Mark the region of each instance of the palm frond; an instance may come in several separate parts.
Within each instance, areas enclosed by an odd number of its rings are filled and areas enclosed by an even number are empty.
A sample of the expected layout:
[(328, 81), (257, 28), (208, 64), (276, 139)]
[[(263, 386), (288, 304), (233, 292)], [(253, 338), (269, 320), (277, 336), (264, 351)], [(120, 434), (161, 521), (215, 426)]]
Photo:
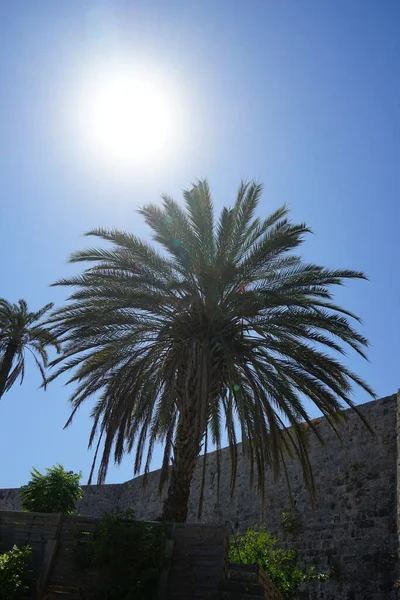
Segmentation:
[(47, 365), (47, 348), (52, 347), (59, 351), (58, 339), (47, 327), (44, 320), (45, 315), (54, 307), (50, 302), (37, 311), (29, 312), (27, 301), (20, 299), (17, 304), (12, 304), (4, 299), (0, 299), (0, 397), (12, 387), (19, 377), (23, 383), (25, 367), (24, 349), (28, 349), (34, 358), (35, 364), (41, 374), (43, 381), (45, 381), (45, 369)]

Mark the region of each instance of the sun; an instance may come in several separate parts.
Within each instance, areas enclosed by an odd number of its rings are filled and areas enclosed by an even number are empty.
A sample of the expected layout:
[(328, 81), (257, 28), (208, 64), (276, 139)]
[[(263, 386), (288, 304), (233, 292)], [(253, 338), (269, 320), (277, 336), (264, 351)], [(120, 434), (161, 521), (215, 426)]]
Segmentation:
[(172, 113), (167, 91), (150, 77), (140, 76), (128, 73), (109, 74), (105, 76), (101, 76), (86, 85), (79, 104), (79, 113), (80, 129), (84, 139), (86, 149), (95, 154), (107, 163), (115, 163), (122, 166), (149, 161), (165, 149), (171, 129), (171, 121)]

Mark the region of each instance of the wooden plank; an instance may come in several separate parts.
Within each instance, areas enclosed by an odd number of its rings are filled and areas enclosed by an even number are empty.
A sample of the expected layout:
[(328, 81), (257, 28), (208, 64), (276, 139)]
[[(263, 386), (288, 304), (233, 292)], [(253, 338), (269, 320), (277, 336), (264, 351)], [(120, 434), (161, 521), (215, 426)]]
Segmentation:
[(38, 592), (39, 598), (45, 598), (47, 584), (49, 580), (55, 559), (58, 547), (59, 538), (59, 534), (61, 530), (63, 519), (63, 515), (59, 515), (57, 529), (56, 534), (54, 540), (48, 540), (45, 553), (44, 562), (42, 572), (39, 577), (38, 584)]
[(36, 518), (41, 519), (41, 518), (45, 519), (47, 518), (52, 519), (56, 519), (58, 515), (54, 513), (29, 512), (17, 511), (8, 511), (0, 510), (0, 519), (4, 517), (12, 517), (20, 519), (27, 519), (27, 520)]
[(165, 600), (167, 592), (170, 569), (172, 558), (174, 551), (174, 539), (167, 539), (165, 544), (164, 561), (164, 567), (161, 572), (159, 579), (158, 591), (157, 596), (158, 600)]

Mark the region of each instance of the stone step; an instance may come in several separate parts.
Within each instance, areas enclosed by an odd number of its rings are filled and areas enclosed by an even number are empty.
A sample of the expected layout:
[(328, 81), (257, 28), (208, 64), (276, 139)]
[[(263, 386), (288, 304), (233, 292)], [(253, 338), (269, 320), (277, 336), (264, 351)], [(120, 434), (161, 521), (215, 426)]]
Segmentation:
[(264, 593), (264, 589), (261, 584), (252, 582), (234, 579), (229, 579), (222, 581), (219, 587), (220, 592), (221, 591), (233, 592), (237, 593), (248, 594), (263, 597)]
[(259, 582), (258, 573), (250, 571), (231, 569), (230, 567), (227, 573), (227, 578), (232, 581), (238, 581), (251, 583), (255, 584)]
[(233, 563), (229, 563), (225, 578), (220, 582), (218, 590), (212, 597), (212, 600), (266, 600), (271, 597), (278, 598), (283, 600), (272, 585), (268, 577), (258, 565), (245, 565)]
[(265, 595), (256, 595), (237, 592), (229, 591), (220, 591), (212, 595), (212, 600), (265, 600)]

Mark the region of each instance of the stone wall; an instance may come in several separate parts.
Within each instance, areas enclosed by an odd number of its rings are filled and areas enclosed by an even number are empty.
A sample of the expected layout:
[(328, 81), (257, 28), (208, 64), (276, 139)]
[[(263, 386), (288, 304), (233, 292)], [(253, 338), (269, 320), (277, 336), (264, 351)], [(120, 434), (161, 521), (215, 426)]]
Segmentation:
[[(391, 585), (398, 573), (397, 483), (398, 449), (396, 396), (390, 396), (364, 405), (360, 408), (375, 432), (372, 436), (355, 413), (348, 411), (348, 423), (342, 430), (341, 444), (324, 418), (315, 423), (325, 442), (322, 446), (314, 437), (310, 439), (310, 455), (316, 483), (317, 501), (314, 510), (303, 482), (301, 469), (297, 462), (288, 463), (288, 471), (299, 520), (299, 532), (294, 534), (283, 531), (281, 523), (282, 512), (292, 510), (286, 482), (282, 475), (275, 483), (271, 473), (267, 472), (267, 496), (265, 508), (262, 512), (257, 491), (249, 485), (248, 464), (242, 457), (239, 462), (236, 488), (233, 497), (229, 494), (230, 474), (229, 451), (222, 451), (220, 492), (218, 499), (215, 454), (209, 454), (203, 512), (200, 521), (207, 523), (231, 522), (234, 529), (244, 530), (258, 523), (265, 522), (267, 528), (275, 534), (283, 545), (290, 546), (296, 543), (303, 566), (316, 565), (319, 570), (332, 573), (335, 579), (308, 587), (305, 597), (315, 600), (382, 600), (388, 597)], [(159, 471), (148, 474), (145, 488), (142, 476), (120, 485), (86, 486), (84, 497), (79, 506), (81, 514), (95, 516), (114, 509), (133, 507), (139, 519), (154, 519), (162, 514), (162, 500), (158, 494)], [(202, 464), (200, 460), (191, 490), (189, 520), (196, 523)], [(0, 490), (0, 509), (19, 509), (18, 490)]]

